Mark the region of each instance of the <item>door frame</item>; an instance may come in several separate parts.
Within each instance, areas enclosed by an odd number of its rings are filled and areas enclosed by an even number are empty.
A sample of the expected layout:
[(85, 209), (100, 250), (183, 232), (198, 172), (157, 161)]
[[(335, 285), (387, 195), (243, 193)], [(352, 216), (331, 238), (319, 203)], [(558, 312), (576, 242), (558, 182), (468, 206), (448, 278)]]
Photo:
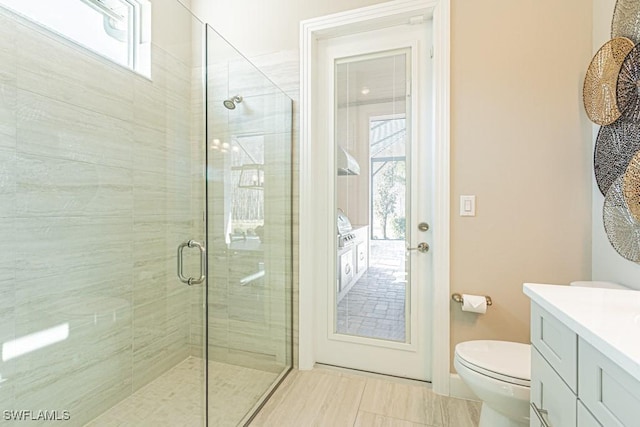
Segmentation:
[(434, 126), (433, 176), (434, 190), (433, 225), (433, 265), (432, 346), (432, 382), (434, 393), (449, 395), (450, 363), (450, 323), (449, 319), (450, 241), (450, 23), (450, 0), (396, 0), (372, 6), (303, 21), (300, 28), (301, 64), (300, 127), (299, 265), (299, 370), (311, 370), (315, 363), (315, 327), (314, 288), (327, 285), (317, 283), (316, 260), (326, 256), (329, 239), (332, 243), (335, 232), (334, 215), (329, 218), (320, 217), (318, 207), (323, 205), (333, 190), (321, 185), (323, 177), (335, 173), (332, 162), (327, 161), (333, 152), (332, 146), (316, 139), (318, 124), (314, 112), (317, 97), (316, 70), (318, 40), (332, 38), (409, 22), (414, 16), (426, 14), (433, 17)]

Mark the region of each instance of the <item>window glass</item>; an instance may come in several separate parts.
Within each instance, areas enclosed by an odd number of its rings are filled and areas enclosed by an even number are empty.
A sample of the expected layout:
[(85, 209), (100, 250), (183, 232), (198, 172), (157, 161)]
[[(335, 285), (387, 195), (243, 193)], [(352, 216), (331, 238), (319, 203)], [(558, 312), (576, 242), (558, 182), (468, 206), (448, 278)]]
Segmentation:
[(51, 0), (47, 1), (37, 0), (0, 0), (0, 5), (10, 9), (41, 25), (102, 55), (117, 63), (148, 75), (142, 68), (138, 60), (140, 55), (141, 43), (140, 39), (142, 19), (142, 9), (143, 3), (148, 5), (148, 0)]
[(405, 240), (406, 214), (406, 163), (406, 120), (404, 116), (395, 118), (375, 118), (370, 120), (370, 146), (371, 166), (370, 171), (371, 193), (370, 197), (371, 203), (371, 240)]

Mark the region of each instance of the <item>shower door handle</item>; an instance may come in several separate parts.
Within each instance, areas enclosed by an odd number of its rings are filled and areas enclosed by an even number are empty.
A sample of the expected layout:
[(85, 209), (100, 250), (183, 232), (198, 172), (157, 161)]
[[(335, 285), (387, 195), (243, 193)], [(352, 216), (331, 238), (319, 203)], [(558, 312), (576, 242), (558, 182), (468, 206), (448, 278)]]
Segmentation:
[[(200, 284), (205, 281), (206, 251), (204, 245), (194, 240), (190, 240), (182, 243), (178, 246), (177, 253), (177, 275), (182, 282), (188, 285)], [(200, 277), (196, 278), (190, 277), (185, 277), (183, 271), (183, 252), (185, 247), (192, 248), (197, 248), (200, 252)]]

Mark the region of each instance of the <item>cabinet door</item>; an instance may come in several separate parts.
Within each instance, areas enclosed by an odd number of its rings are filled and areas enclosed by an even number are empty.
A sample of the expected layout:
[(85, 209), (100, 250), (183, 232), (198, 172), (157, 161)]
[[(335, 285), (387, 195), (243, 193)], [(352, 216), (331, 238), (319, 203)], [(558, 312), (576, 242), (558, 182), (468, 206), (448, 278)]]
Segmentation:
[(532, 345), (531, 366), (531, 394), (530, 427), (544, 427), (543, 423), (539, 421), (536, 409), (541, 412), (541, 416), (545, 419), (547, 425), (555, 427), (573, 427), (577, 426), (576, 417), (576, 405), (577, 399), (575, 395), (537, 350)]
[(348, 250), (340, 256), (341, 274), (341, 280), (340, 289), (343, 290), (348, 287), (352, 280), (354, 276), (353, 261), (353, 250)]
[(591, 345), (580, 339), (579, 344), (579, 391), (578, 395), (588, 410), (605, 426), (620, 427), (636, 426), (640, 425), (640, 382), (634, 378), (615, 363), (606, 357)]
[(577, 414), (578, 427), (602, 427), (601, 425), (585, 407), (578, 399)]
[(356, 274), (360, 274), (366, 270), (368, 261), (367, 246), (368, 246), (367, 242), (361, 242), (356, 247)]
[(577, 395), (577, 354), (578, 348), (577, 339), (577, 335), (566, 326), (545, 310), (538, 305), (533, 303), (531, 307), (531, 342), (552, 367)]

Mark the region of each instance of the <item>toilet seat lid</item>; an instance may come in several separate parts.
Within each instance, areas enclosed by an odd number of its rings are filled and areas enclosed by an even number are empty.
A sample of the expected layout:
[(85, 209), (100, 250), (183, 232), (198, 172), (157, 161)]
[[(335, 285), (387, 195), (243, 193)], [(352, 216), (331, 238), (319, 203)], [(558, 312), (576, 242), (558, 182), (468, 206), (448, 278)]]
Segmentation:
[(488, 340), (479, 340), (473, 341), (463, 342), (456, 345), (455, 353), (461, 363), (469, 368), (497, 379), (503, 380), (517, 384), (524, 385), (529, 385), (530, 380), (531, 360), (531, 350), (529, 344), (525, 344), (513, 342)]

